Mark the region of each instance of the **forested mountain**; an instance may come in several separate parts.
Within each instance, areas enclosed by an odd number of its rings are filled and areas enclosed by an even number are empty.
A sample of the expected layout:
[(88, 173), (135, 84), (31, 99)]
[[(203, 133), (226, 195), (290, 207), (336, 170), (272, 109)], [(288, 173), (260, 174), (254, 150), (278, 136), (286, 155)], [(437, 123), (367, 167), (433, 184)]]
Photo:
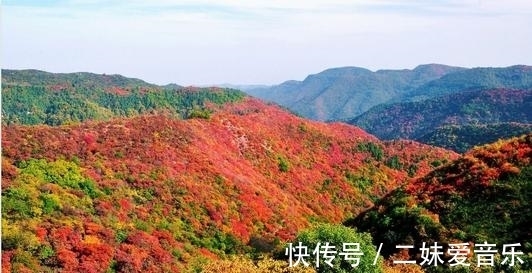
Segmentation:
[[(464, 152), (475, 145), (479, 145), (529, 132), (532, 110), (530, 95), (532, 88), (532, 66), (519, 65), (502, 68), (476, 68), (468, 69), (437, 65), (422, 65), (413, 70), (382, 70), (375, 72), (360, 68), (340, 68), (332, 69), (307, 77), (303, 82), (289, 81), (277, 86), (247, 90), (252, 95), (278, 103), (305, 117), (320, 120), (342, 120), (361, 127), (380, 138), (387, 139), (405, 138)], [(496, 96), (493, 90), (499, 90)]]
[(445, 75), (438, 79), (427, 83), (404, 95), (395, 101), (419, 101), (425, 99), (466, 91), (496, 89), (512, 89), (523, 90), (532, 89), (532, 66), (517, 65), (503, 68), (475, 68), (457, 71)]
[[(419, 250), (423, 242), (433, 246), (435, 242), (439, 243), (443, 250), (448, 248), (449, 244), (466, 243), (471, 250), (471, 254), (479, 250), (479, 245), (485, 242), (496, 245), (492, 247), (496, 252), (494, 265), (477, 267), (480, 256), (468, 255), (470, 266), (449, 267), (451, 255), (442, 255), (443, 264), (425, 266), (425, 272), (481, 272), (532, 272), (532, 203), (532, 134), (518, 138), (514, 138), (474, 149), (459, 159), (434, 171), (406, 186), (396, 190), (381, 200), (370, 210), (347, 222), (361, 231), (370, 231), (375, 242), (383, 243), (383, 254), (398, 260), (422, 260)], [(515, 251), (524, 253), (520, 258), (523, 263), (516, 260), (512, 267), (508, 261), (502, 264), (507, 256), (503, 254), (505, 244), (519, 244)], [(413, 245), (416, 249), (396, 249), (395, 245)]]
[[(532, 135), (502, 141), (469, 151), (463, 156), (451, 151), (409, 140), (383, 141), (357, 127), (343, 123), (325, 123), (306, 119), (232, 89), (179, 87), (175, 85), (157, 86), (126, 77), (79, 73), (55, 75), (37, 71), (5, 71), (2, 86), (2, 272), (313, 272), (315, 256), (307, 256), (310, 267), (291, 267), (285, 251), (298, 242), (308, 244), (310, 253), (320, 242), (330, 242), (339, 250), (344, 242), (357, 242), (364, 254), (355, 270), (347, 261), (334, 260), (335, 272), (443, 272), (439, 268), (392, 264), (395, 258), (419, 258), (413, 253), (395, 253), (394, 244), (413, 243), (417, 248), (422, 241), (467, 242), (520, 243), (528, 264), (516, 266), (525, 273), (530, 269), (531, 241), (530, 222)], [(455, 120), (481, 127), (487, 116), (498, 118), (498, 127), (485, 126), (490, 130), (528, 130), (527, 124), (503, 123), (511, 117), (529, 121), (530, 91), (495, 89), (480, 92), (473, 91), (439, 97), (424, 106), (412, 101), (398, 112), (407, 113), (411, 108), (426, 115), (436, 110), (446, 112), (441, 104), (457, 108)], [(430, 141), (446, 130), (452, 133), (468, 128), (445, 123), (441, 130), (421, 136)], [(502, 266), (499, 255), (493, 272), (515, 269)], [(377, 247), (382, 241), (384, 258), (377, 256)], [(458, 100), (471, 102), (464, 107), (454, 106)], [(477, 272), (473, 265), (458, 272)], [(433, 71), (437, 66), (424, 67)]]
[(472, 147), (494, 142), (501, 139), (527, 134), (532, 132), (532, 124), (527, 124), (512, 122), (505, 122), (503, 123), (475, 124), (459, 125), (445, 125), (433, 131), (428, 133), (417, 139), (420, 142), (453, 150), (462, 153), (467, 151)]
[[(524, 90), (491, 89), (479, 91), (464, 91), (440, 96), (435, 98), (412, 102), (406, 102), (387, 105), (380, 105), (347, 122), (354, 124), (383, 139), (395, 139), (400, 138), (417, 140), (443, 147), (451, 148), (457, 151), (463, 152), (475, 145), (489, 143), (501, 138), (506, 138), (531, 132), (532, 116), (532, 89)], [(507, 125), (512, 122), (523, 125)]]
[(124, 117), (147, 113), (166, 113), (182, 117), (208, 115), (204, 107), (206, 102), (221, 104), (221, 103), (240, 100), (245, 96), (242, 92), (231, 89), (209, 88), (186, 88), (173, 84), (162, 86), (158, 86), (136, 79), (128, 78), (118, 75), (101, 75), (89, 73), (75, 73), (61, 74), (51, 73), (35, 70), (2, 70), (2, 124), (22, 124), (33, 125), (38, 124), (59, 125), (90, 120), (107, 120), (113, 117)]
[(349, 67), (329, 69), (317, 74), (308, 76), (304, 81), (288, 81), (277, 86), (246, 89), (247, 93), (266, 100), (275, 102), (307, 118), (319, 120), (346, 120), (354, 118), (377, 105), (423, 100), (467, 91), (478, 91), (492, 89), (510, 89), (527, 90), (532, 89), (532, 66), (519, 65), (502, 68), (474, 68), (470, 69), (434, 64), (429, 65), (421, 65), (412, 70), (381, 70), (373, 72), (363, 68)]
[(264, 88), (249, 89), (245, 91), (252, 95), (266, 100), (275, 102), (305, 117), (318, 120), (336, 120), (352, 118), (364, 112), (373, 106), (387, 102), (394, 98), (403, 96), (421, 86), (429, 82), (449, 73), (463, 70), (463, 68), (434, 64), (421, 65), (412, 70), (380, 70), (375, 72), (362, 68), (348, 67), (329, 69), (317, 74), (308, 76), (304, 81), (288, 81), (280, 85)]
[(210, 105), (211, 117), (186, 119), (158, 114), (80, 123), (54, 127), (43, 125), (32, 126), (4, 125), (2, 132), (2, 212), (3, 268), (6, 272), (27, 270), (40, 272), (54, 270), (97, 272), (154, 272), (199, 268), (213, 257), (227, 257), (231, 254), (260, 253), (282, 247), (282, 243), (294, 238), (299, 231), (315, 222), (339, 223), (372, 206), (373, 202), (397, 187), (432, 170), (435, 161), (450, 161), (458, 157), (455, 153), (409, 141), (383, 142), (355, 127), (343, 124), (328, 124), (313, 122), (294, 116), (279, 108), (246, 97), (242, 102)]
[(79, 87), (94, 89), (119, 88), (125, 89), (138, 87), (149, 88), (158, 88), (157, 85), (151, 84), (139, 79), (125, 77), (121, 75), (115, 75), (97, 74), (84, 72), (72, 73), (52, 73), (33, 69), (23, 70), (16, 70), (2, 69), (2, 84), (6, 86), (14, 85), (29, 86), (43, 86), (48, 87), (57, 91)]

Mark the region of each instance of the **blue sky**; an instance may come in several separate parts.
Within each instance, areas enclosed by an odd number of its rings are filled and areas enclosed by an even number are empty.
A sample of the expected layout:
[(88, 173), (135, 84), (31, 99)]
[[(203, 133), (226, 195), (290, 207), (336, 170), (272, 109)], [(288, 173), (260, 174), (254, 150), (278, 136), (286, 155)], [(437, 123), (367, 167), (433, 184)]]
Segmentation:
[(3, 0), (2, 5), (2, 67), (15, 69), (32, 68), (55, 72), (69, 72), (86, 71), (98, 73), (120, 74), (160, 84), (175, 83), (186, 85), (230, 83), (241, 84), (275, 84), (289, 79), (302, 80), (308, 75), (333, 67), (348, 66), (366, 67), (372, 70), (412, 68), (419, 64), (438, 63), (468, 67), (489, 66), (507, 66), (515, 64), (532, 64), (532, 1), (524, 0), (450, 0), (424, 1), (402, 0), (305, 0), (260, 0), (256, 1), (238, 0), (186, 0), (182, 1), (164, 0), (139, 1), (99, 0)]

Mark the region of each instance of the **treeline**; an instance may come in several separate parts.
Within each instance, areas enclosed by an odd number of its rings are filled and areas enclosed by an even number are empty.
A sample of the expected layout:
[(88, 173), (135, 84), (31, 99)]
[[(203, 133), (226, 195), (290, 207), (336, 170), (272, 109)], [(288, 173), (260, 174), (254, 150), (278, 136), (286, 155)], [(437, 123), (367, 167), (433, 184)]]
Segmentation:
[[(31, 73), (24, 71), (23, 75), (28, 75), (28, 80), (24, 80), (20, 77), (10, 77), (18, 82), (3, 79), (2, 90), (2, 125), (17, 124), (29, 125), (44, 124), (54, 126), (82, 122), (89, 120), (106, 120), (113, 117), (125, 117), (148, 113), (168, 113), (182, 118), (197, 117), (209, 117), (209, 111), (206, 107), (207, 102), (218, 104), (239, 101), (245, 96), (242, 92), (233, 89), (203, 88), (161, 87), (148, 84), (134, 86), (130, 84), (117, 83), (113, 81), (106, 85), (85, 80), (81, 81), (70, 74), (66, 74), (61, 83), (55, 78), (50, 80), (52, 85), (41, 84), (39, 85), (33, 84)], [(105, 75), (100, 77), (100, 81), (109, 81)], [(99, 78), (89, 78), (95, 82)]]

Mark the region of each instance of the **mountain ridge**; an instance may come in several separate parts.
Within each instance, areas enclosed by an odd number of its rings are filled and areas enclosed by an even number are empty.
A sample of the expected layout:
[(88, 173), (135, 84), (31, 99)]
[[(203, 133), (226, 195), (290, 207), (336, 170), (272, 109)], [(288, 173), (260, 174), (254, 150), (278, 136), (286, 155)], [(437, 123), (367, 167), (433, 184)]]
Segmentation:
[[(275, 102), (287, 107), (293, 111), (306, 117), (319, 120), (336, 120), (353, 117), (378, 104), (383, 103), (422, 84), (451, 72), (460, 70), (464, 68), (435, 64), (429, 64), (419, 66), (411, 70), (407, 69), (399, 70), (378, 70), (374, 72), (364, 68), (350, 66), (346, 67), (328, 69), (316, 74), (309, 75), (302, 81), (287, 81), (278, 85), (268, 88), (245, 90), (248, 94), (267, 100)], [(334, 106), (338, 102), (342, 102), (343, 106)]]
[[(294, 115), (285, 109), (230, 89), (189, 87), (176, 90), (140, 86), (138, 82), (126, 79), (97, 83), (92, 80), (67, 82), (57, 88), (57, 81), (47, 81), (45, 76), (31, 85), (8, 85), (2, 92), (3, 116), (19, 122), (2, 123), (2, 271), (29, 272), (63, 271), (68, 272), (192, 272), (205, 269), (215, 272), (219, 262), (228, 268), (241, 268), (246, 272), (266, 261), (271, 265), (267, 271), (284, 272), (289, 266), (283, 248), (308, 228), (327, 222), (327, 229), (348, 231), (362, 235), (372, 249), (371, 238), (387, 243), (382, 252), (386, 259), (385, 265), (371, 266), (378, 272), (422, 272), (420, 266), (394, 267), (391, 261), (397, 255), (410, 256), (392, 252), (393, 244), (408, 243), (409, 237), (431, 240), (458, 239), (462, 240), (495, 238), (513, 240), (528, 236), (529, 216), (511, 208), (518, 206), (529, 209), (532, 145), (532, 135), (497, 142), (460, 155), (452, 151), (409, 140), (382, 140), (358, 127), (341, 122), (318, 122)], [(483, 95), (464, 92), (453, 96), (468, 95), (475, 99), (498, 98), (517, 100), (529, 96), (524, 90), (487, 90)], [(114, 110), (104, 120), (99, 116), (86, 116), (82, 119), (72, 120), (79, 113), (65, 110), (80, 108), (78, 104), (91, 106), (95, 102)], [(486, 228), (472, 223), (486, 219), (474, 215), (488, 215), (515, 219)], [(48, 124), (45, 119), (25, 123), (28, 112), (41, 109), (58, 123)], [(353, 226), (351, 219), (357, 219), (355, 232), (340, 225)], [(525, 239), (524, 251), (528, 254), (532, 249)], [(440, 193), (459, 193), (450, 199)], [(471, 185), (486, 191), (468, 191)], [(434, 66), (418, 68), (437, 72)], [(342, 73), (341, 69), (328, 71), (332, 75)], [(388, 76), (396, 72), (381, 72)], [(365, 75), (367, 71), (354, 69)]]
[[(487, 142), (478, 142), (475, 138), (485, 135), (497, 135), (503, 138), (518, 136), (524, 130), (507, 130), (512, 127), (496, 126), (501, 123), (519, 123), (524, 125), (520, 128), (527, 129), (532, 122), (532, 89), (524, 90), (500, 89), (486, 89), (481, 91), (467, 91), (457, 92), (419, 101), (409, 101), (392, 104), (376, 106), (359, 116), (346, 122), (357, 125), (382, 139), (393, 139), (400, 138), (420, 140), (427, 135), (441, 133), (447, 130), (440, 130), (447, 126), (460, 126), (475, 129), (475, 133), (462, 130), (455, 130), (456, 137), (460, 142), (452, 141), (452, 135), (441, 135), (437, 138), (427, 139), (432, 145), (443, 146), (449, 148), (453, 147), (460, 152), (467, 150), (474, 144), (485, 144), (498, 139), (486, 137)], [(492, 133), (486, 126), (501, 129)]]
[(56, 126), (39, 125), (31, 126), (11, 125), (2, 127), (2, 142), (3, 266), (18, 270), (30, 269), (37, 271), (60, 269), (74, 271), (94, 270), (100, 272), (111, 269), (117, 272), (181, 270), (202, 259), (253, 252), (255, 241), (267, 246), (279, 247), (279, 242), (293, 238), (298, 231), (316, 221), (338, 223), (370, 206), (378, 198), (394, 188), (433, 169), (433, 160), (454, 160), (458, 155), (450, 151), (410, 141), (383, 142), (356, 127), (342, 123), (326, 123), (311, 121), (292, 115), (276, 106), (248, 97), (241, 101), (211, 107), (213, 114), (208, 118), (181, 119), (167, 115), (153, 114)]

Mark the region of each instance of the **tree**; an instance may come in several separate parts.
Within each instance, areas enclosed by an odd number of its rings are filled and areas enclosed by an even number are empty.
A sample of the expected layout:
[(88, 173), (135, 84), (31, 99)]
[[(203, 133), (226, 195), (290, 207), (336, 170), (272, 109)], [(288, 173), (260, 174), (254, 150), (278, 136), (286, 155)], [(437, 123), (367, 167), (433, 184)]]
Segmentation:
[[(376, 248), (372, 245), (372, 239), (370, 233), (357, 233), (356, 230), (341, 225), (327, 224), (320, 224), (316, 226), (302, 231), (298, 234), (292, 246), (293, 248), (301, 242), (301, 246), (306, 246), (309, 254), (305, 259), (311, 266), (316, 266), (317, 259), (315, 250), (319, 244), (319, 255), (318, 260), (320, 261), (319, 268), (316, 268), (318, 272), (362, 272), (366, 273), (379, 272), (383, 272), (382, 258), (379, 258), (377, 264), (373, 266), (373, 262), (377, 254)], [(359, 263), (356, 267), (351, 266), (355, 261), (349, 261), (342, 256), (340, 252), (344, 252), (344, 243), (349, 243), (360, 244), (356, 247), (353, 245), (349, 246), (350, 251), (358, 248), (356, 253), (361, 253)], [(326, 263), (325, 254), (322, 252), (326, 243), (329, 243), (329, 246), (334, 246), (334, 249), (328, 248), (337, 252), (328, 256), (335, 256), (334, 260), (331, 261), (332, 267)]]

